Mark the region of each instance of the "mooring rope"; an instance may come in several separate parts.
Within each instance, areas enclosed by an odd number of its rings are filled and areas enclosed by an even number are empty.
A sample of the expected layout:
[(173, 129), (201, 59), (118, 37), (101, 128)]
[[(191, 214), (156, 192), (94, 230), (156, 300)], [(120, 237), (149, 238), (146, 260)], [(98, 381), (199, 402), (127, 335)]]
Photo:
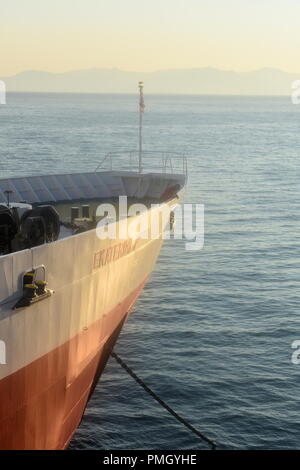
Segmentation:
[(145, 384), (143, 380), (138, 377), (133, 371), (118, 355), (118, 354), (113, 351), (111, 355), (132, 378), (150, 395), (164, 408), (175, 418), (181, 423), (204, 441), (210, 445), (212, 450), (216, 450), (216, 444), (193, 426), (182, 417), (168, 405), (154, 392)]

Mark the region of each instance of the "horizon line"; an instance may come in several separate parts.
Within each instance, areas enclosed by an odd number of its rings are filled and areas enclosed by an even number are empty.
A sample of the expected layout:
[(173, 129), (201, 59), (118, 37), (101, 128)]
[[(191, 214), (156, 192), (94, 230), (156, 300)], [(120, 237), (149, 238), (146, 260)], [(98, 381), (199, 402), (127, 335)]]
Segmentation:
[[(290, 94), (254, 94), (222, 93), (184, 93), (168, 93), (159, 92), (155, 93), (147, 93), (147, 96), (192, 96), (225, 97), (231, 97), (268, 98), (283, 98), (290, 97)], [(80, 92), (58, 91), (29, 91), (13, 90), (11, 91), (7, 91), (7, 94), (42, 94), (73, 95), (123, 95), (136, 96), (136, 93), (132, 92)]]

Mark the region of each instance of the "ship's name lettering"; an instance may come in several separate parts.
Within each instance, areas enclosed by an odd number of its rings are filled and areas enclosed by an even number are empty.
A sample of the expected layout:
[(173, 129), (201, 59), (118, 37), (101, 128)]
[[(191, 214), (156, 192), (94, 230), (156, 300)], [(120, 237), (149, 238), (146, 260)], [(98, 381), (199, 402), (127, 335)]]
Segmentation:
[(98, 269), (109, 264), (114, 261), (115, 261), (128, 254), (135, 250), (137, 242), (137, 240), (134, 241), (130, 239), (123, 242), (107, 248), (103, 249), (99, 251), (94, 254), (93, 265), (93, 269)]

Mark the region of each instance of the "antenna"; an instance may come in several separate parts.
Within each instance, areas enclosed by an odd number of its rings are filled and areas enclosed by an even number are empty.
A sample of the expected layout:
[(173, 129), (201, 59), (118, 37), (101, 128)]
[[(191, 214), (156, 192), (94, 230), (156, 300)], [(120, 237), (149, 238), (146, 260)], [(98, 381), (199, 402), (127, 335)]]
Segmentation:
[(143, 91), (144, 83), (141, 81), (138, 83), (140, 95), (140, 101), (139, 103), (140, 107), (139, 112), (140, 110), (139, 117), (139, 172), (141, 175), (142, 171), (142, 133), (143, 119), (143, 115), (145, 107), (144, 100)]

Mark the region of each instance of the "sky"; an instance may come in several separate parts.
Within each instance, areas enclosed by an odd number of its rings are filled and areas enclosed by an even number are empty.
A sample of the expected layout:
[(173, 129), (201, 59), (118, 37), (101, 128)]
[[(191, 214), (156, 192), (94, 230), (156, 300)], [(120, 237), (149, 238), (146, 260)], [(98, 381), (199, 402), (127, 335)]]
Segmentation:
[(210, 67), (241, 72), (268, 67), (281, 69), (288, 72), (300, 72), (299, 54), (300, 48), (300, 0), (0, 0), (0, 76), (8, 76), (26, 70), (40, 70), (55, 72), (93, 68), (118, 68), (122, 70), (148, 72), (164, 69), (180, 69)]

